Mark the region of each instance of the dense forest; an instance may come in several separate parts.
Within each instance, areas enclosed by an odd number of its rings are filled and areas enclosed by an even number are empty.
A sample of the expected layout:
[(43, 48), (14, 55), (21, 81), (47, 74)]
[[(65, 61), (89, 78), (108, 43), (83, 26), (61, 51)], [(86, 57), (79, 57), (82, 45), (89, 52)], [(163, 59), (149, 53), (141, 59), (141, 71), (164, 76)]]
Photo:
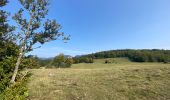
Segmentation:
[(138, 62), (162, 62), (166, 63), (170, 62), (170, 50), (166, 50), (154, 49), (143, 49), (139, 50), (131, 49), (125, 49), (123, 50), (116, 50), (104, 51), (91, 54), (81, 56), (80, 58), (83, 57), (91, 58), (95, 59), (106, 58), (111, 58), (122, 57), (126, 57), (130, 59), (131, 61)]

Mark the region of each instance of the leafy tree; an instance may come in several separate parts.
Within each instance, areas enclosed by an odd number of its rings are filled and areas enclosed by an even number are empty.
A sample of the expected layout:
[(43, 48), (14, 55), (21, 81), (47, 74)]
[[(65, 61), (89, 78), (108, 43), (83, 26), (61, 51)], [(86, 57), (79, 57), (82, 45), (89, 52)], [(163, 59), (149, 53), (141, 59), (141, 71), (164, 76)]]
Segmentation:
[(94, 63), (93, 58), (89, 58), (89, 63), (93, 63), (93, 61)]
[[(16, 61), (16, 57), (18, 54), (18, 46), (14, 43), (15, 39), (15, 36), (12, 34), (15, 28), (11, 26), (7, 23), (7, 18), (9, 15), (6, 11), (2, 10), (0, 10), (0, 93), (2, 93), (6, 88), (9, 84), (10, 78), (12, 76), (12, 72), (14, 68), (12, 67), (14, 66)], [(7, 4), (7, 0), (1, 0), (0, 3), (0, 7), (2, 7), (6, 5)]]
[[(16, 52), (17, 48), (15, 43), (14, 42), (15, 39), (13, 34), (11, 33), (13, 32), (15, 28), (11, 26), (7, 23), (7, 18), (9, 15), (6, 11), (0, 10), (0, 61), (1, 61), (7, 57), (12, 55), (15, 54), (16, 56)], [(8, 0), (1, 0), (0, 3), (0, 7), (2, 7), (6, 5), (7, 1)]]
[[(20, 69), (24, 68), (32, 68), (30, 69), (35, 68), (40, 68), (40, 62), (39, 62), (37, 57), (36, 56), (32, 56), (28, 55), (30, 56), (24, 57), (24, 59), (22, 59), (22, 62), (20, 66)], [(21, 67), (22, 67), (23, 68), (21, 68)]]
[[(10, 15), (8, 13), (2, 10), (0, 10), (0, 100), (16, 100), (20, 99), (25, 100), (28, 95), (24, 95), (27, 93), (27, 89), (26, 84), (27, 77), (29, 77), (27, 73), (26, 76), (23, 73), (22, 75), (19, 70), (19, 72), (19, 74), (16, 79), (17, 81), (20, 80), (18, 83), (10, 87), (9, 88), (10, 82), (10, 80), (12, 76), (15, 64), (16, 63), (19, 50), (19, 46), (15, 43), (16, 36), (13, 33), (15, 28), (9, 25), (7, 21), (7, 17)], [(6, 5), (7, 4), (7, 0), (0, 0), (0, 7), (2, 7)], [(27, 63), (22, 62), (20, 66), (20, 70), (29, 64)], [(23, 60), (25, 61), (26, 59), (24, 58)], [(22, 76), (24, 75), (24, 77)]]
[(71, 67), (71, 66), (73, 63), (73, 59), (71, 58), (65, 57), (64, 54), (60, 54), (54, 58), (51, 64), (53, 66), (59, 68), (67, 68)]
[(63, 66), (64, 66), (65, 59), (64, 54), (60, 54), (54, 58), (52, 62), (52, 66), (53, 64), (54, 66), (59, 68)]
[(68, 69), (69, 66), (70, 68), (73, 63), (73, 59), (71, 58), (66, 58), (65, 61), (65, 65)]
[[(48, 12), (48, 10), (49, 0), (19, 0), (19, 1), (23, 7), (13, 16), (13, 18), (17, 23), (20, 29), (19, 29), (20, 31), (17, 36), (18, 36), (19, 46), (20, 47), (19, 54), (13, 75), (11, 79), (11, 83), (14, 83), (15, 81), (19, 66), (21, 62), (21, 60), (24, 54), (28, 52), (33, 50), (35, 48), (32, 48), (34, 44), (38, 43), (43, 44), (46, 42), (50, 42), (48, 41), (59, 39), (57, 38), (62, 37), (63, 40), (68, 40), (69, 38), (70, 37), (65, 37), (63, 32), (59, 32), (59, 31), (61, 28), (61, 26), (54, 20), (45, 19), (47, 20), (45, 22), (43, 21)], [(26, 11), (29, 16), (30, 17), (25, 17), (22, 15), (25, 15)], [(40, 27), (43, 26), (43, 28)]]

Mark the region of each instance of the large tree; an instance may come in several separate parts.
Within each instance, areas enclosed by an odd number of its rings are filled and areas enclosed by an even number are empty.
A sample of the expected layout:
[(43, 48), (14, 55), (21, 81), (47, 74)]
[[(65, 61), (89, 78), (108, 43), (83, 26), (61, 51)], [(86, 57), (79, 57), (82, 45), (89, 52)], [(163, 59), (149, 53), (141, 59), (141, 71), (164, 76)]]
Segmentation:
[(59, 31), (61, 28), (61, 27), (55, 20), (51, 20), (47, 19), (44, 22), (45, 18), (46, 14), (47, 16), (48, 10), (49, 0), (19, 0), (19, 1), (23, 7), (15, 14), (13, 18), (17, 23), (20, 31), (18, 33), (19, 45), (20, 49), (19, 54), (15, 68), (11, 81), (11, 83), (14, 83), (16, 78), (19, 66), (22, 58), (24, 54), (28, 52), (33, 50), (33, 45), (37, 43), (44, 44), (45, 42), (49, 42), (49, 41), (58, 39), (60, 37), (64, 40), (68, 40), (69, 38), (70, 37), (65, 37), (63, 32), (59, 32)]
[[(14, 31), (14, 27), (10, 26), (7, 22), (7, 18), (9, 15), (10, 14), (3, 10), (0, 10), (0, 61), (1, 61), (7, 57), (14, 54), (15, 50), (10, 48), (16, 47), (15, 46), (15, 45), (13, 41), (14, 39), (14, 35), (11, 33)], [(2, 7), (6, 5), (7, 1), (8, 0), (1, 0), (0, 3), (0, 7)]]
[[(14, 27), (10, 26), (7, 21), (7, 19), (9, 15), (9, 13), (1, 9), (0, 12), (0, 94), (4, 91), (9, 84), (10, 79), (12, 75), (10, 74), (13, 72), (13, 68), (15, 63), (15, 58), (18, 54), (18, 47), (14, 41), (15, 40), (14, 38), (15, 36), (13, 35)], [(7, 3), (7, 0), (0, 0), (0, 8), (4, 7)]]

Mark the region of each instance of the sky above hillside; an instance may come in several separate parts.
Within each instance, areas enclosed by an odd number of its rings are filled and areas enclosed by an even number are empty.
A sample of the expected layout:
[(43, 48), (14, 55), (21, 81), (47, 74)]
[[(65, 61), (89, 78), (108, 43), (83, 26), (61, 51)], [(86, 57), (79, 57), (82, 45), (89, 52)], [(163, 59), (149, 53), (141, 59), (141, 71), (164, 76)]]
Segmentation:
[[(63, 53), (67, 55), (73, 55), (71, 56), (85, 54), (101, 51), (115, 49), (150, 49), (154, 48), (161, 49), (170, 49), (170, 0), (50, 0), (49, 12), (46, 18), (51, 19), (56, 19), (58, 23), (60, 23), (63, 27), (61, 31), (65, 32), (65, 34), (71, 35), (71, 39), (68, 43), (64, 43), (60, 40), (54, 41), (47, 43), (40, 48), (33, 51), (31, 54), (37, 55), (40, 57), (51, 57), (55, 56), (60, 53)], [(21, 6), (17, 0), (8, 0), (10, 1), (4, 9), (8, 11), (13, 15)], [(16, 24), (9, 19), (11, 24)]]

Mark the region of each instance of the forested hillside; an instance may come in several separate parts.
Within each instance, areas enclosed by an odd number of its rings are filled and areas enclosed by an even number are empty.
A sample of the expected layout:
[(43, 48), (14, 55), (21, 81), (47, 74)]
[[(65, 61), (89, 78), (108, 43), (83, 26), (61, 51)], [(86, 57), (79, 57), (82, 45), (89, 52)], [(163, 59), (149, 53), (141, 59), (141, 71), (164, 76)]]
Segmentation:
[(152, 49), (151, 50), (147, 49), (138, 50), (132, 49), (125, 49), (123, 50), (116, 50), (104, 51), (91, 54), (82, 56), (85, 57), (90, 57), (94, 59), (107, 58), (123, 57), (127, 57), (128, 58), (132, 61), (137, 62), (162, 62), (166, 63), (170, 62), (170, 50), (166, 50)]

